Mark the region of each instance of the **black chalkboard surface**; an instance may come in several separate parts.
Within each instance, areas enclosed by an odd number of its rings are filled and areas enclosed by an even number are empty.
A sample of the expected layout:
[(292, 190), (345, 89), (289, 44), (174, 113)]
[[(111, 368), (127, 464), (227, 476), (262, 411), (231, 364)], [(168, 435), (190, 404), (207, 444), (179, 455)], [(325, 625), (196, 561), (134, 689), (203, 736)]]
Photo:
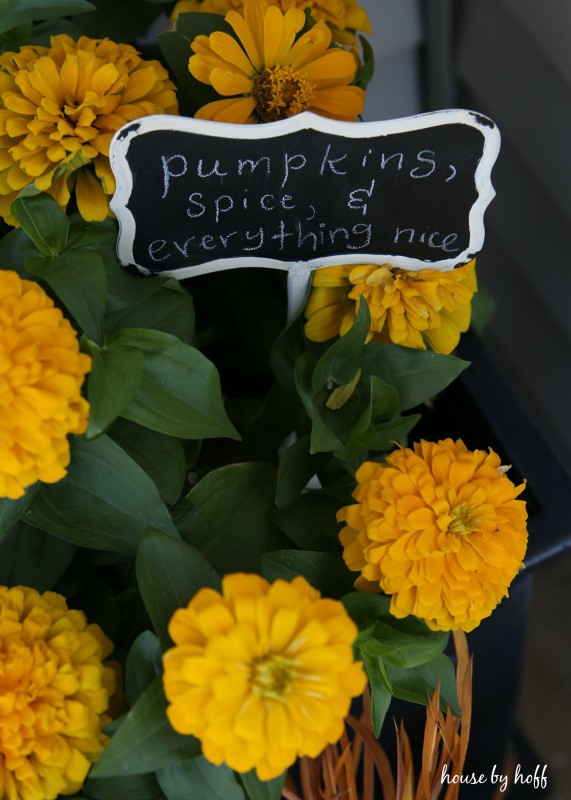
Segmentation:
[(484, 239), (483, 214), (494, 193), (489, 177), (499, 149), (499, 132), (491, 119), (466, 110), (450, 110), (385, 122), (357, 123), (336, 122), (307, 112), (283, 121), (262, 125), (236, 125), (162, 115), (144, 118), (121, 128), (112, 140), (110, 160), (118, 184), (111, 206), (121, 224), (117, 251), (123, 265), (135, 265), (142, 273), (184, 276), (241, 266), (264, 266), (308, 272), (318, 267), (348, 263), (388, 263), (408, 269), (450, 269), (471, 259), (480, 250)]

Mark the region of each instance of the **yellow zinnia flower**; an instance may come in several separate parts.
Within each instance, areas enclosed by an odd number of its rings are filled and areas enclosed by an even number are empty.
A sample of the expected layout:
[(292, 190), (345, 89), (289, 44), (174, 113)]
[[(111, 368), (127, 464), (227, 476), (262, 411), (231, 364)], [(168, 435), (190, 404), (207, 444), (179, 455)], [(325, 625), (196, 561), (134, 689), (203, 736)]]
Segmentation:
[(115, 687), (114, 671), (101, 663), (112, 651), (112, 645), (98, 625), (88, 625), (83, 612), (68, 609), (64, 597), (53, 592), (39, 594), (36, 590), (21, 586), (10, 588), (2, 586), (0, 590), (0, 752), (0, 797), (9, 800), (51, 800), (61, 794), (75, 794), (83, 784), (90, 766), (99, 757), (108, 739), (100, 730), (111, 720), (105, 714)]
[(414, 445), (414, 449), (400, 448), (387, 457), (385, 464), (366, 462), (356, 472), (358, 484), (353, 496), (358, 503), (340, 509), (338, 519), (347, 523), (340, 535), (347, 567), (362, 574), (354, 584), (358, 588), (392, 594), (390, 610), (396, 618), (412, 614), (423, 619), (434, 630), (460, 629), (470, 631), (489, 615), (508, 591), (509, 586), (523, 564), (527, 541), (525, 501), (516, 499), (525, 485), (514, 486), (495, 451), (469, 451), (461, 440), (447, 439), (436, 443), (422, 441)]
[(91, 363), (90, 357), (79, 352), (77, 336), (70, 323), (38, 284), (22, 279), (14, 271), (0, 270), (0, 496), (15, 499), (23, 495), (24, 489), (39, 480), (48, 483), (57, 482), (65, 476), (70, 457), (69, 444), (66, 437), (70, 433), (82, 433), (86, 430), (89, 405), (81, 395), (81, 385)]
[(271, 585), (259, 575), (238, 573), (224, 576), (222, 594), (207, 588), (200, 590), (185, 609), (175, 611), (168, 630), (176, 646), (164, 654), (164, 689), (170, 704), (167, 713), (173, 728), (183, 734), (191, 734), (201, 739), (204, 757), (216, 765), (224, 763), (241, 773), (255, 768), (260, 780), (268, 780), (280, 774), (301, 755), (317, 756), (327, 744), (336, 742), (342, 734), (352, 698), (362, 693), (367, 682), (361, 662), (354, 662), (352, 646), (358, 630), (339, 601), (325, 599), (300, 576), (289, 583), (279, 579)]
[[(361, 30), (370, 34), (371, 28), (366, 10), (358, 5), (357, 0), (268, 0), (268, 4), (278, 6), (284, 13), (291, 8), (309, 9), (313, 18), (317, 21), (322, 20), (340, 30)], [(246, 0), (179, 0), (172, 11), (171, 18), (174, 22), (180, 13), (201, 12), (225, 14), (230, 10), (243, 10)]]
[(285, 14), (275, 5), (270, 6), (267, 0), (246, 0), (243, 16), (236, 11), (229, 11), (226, 18), (238, 37), (240, 44), (229, 34), (219, 31), (207, 36), (197, 36), (191, 46), (195, 54), (189, 59), (189, 70), (196, 79), (212, 86), (224, 99), (209, 103), (198, 110), (196, 117), (231, 123), (269, 122), (287, 118), (306, 110), (335, 119), (354, 120), (363, 108), (365, 94), (362, 89), (350, 85), (355, 76), (356, 64), (353, 55), (339, 48), (330, 48), (332, 34), (325, 22), (321, 21), (296, 40), (296, 36), (304, 26), (305, 16), (301, 9), (292, 7)]
[(472, 297), (477, 290), (474, 260), (465, 265), (447, 272), (428, 270), (413, 271), (400, 269), (385, 265), (338, 266), (316, 270), (313, 274), (312, 288), (305, 311), (306, 318), (305, 335), (312, 341), (324, 342), (338, 335), (343, 335), (352, 327), (357, 314), (360, 297), (366, 298), (371, 316), (371, 326), (368, 341), (388, 341), (408, 347), (425, 349), (427, 344), (436, 352), (448, 354), (454, 350), (460, 340), (460, 333), (469, 329)]
[(51, 47), (25, 46), (18, 52), (7, 52), (0, 56), (0, 215), (10, 224), (16, 224), (9, 207), (21, 189), (32, 181), (38, 189), (49, 192), (65, 210), (74, 187), (78, 209), (85, 220), (103, 220), (109, 212), (109, 196), (115, 192), (115, 180), (109, 164), (109, 147), (113, 134), (125, 123), (150, 114), (177, 113), (175, 88), (166, 71), (157, 61), (143, 61), (133, 47), (114, 43), (107, 39), (97, 40), (82, 36), (76, 44), (69, 36), (62, 34), (51, 38)]

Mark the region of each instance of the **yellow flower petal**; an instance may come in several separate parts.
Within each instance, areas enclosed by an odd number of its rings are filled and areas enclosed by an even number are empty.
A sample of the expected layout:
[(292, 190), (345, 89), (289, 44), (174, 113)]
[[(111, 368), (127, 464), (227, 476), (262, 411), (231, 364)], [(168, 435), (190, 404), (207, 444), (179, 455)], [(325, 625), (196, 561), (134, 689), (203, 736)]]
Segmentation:
[(103, 190), (101, 184), (92, 174), (88, 169), (82, 169), (77, 173), (75, 191), (78, 208), (83, 218), (88, 221), (101, 221), (105, 219), (109, 211), (109, 199)]
[(226, 61), (238, 68), (245, 75), (250, 77), (256, 72), (251, 62), (235, 39), (228, 34), (216, 30), (209, 38), (209, 43), (212, 50)]
[(194, 54), (189, 60), (189, 70), (196, 79), (211, 85), (221, 96), (241, 94), (250, 98), (252, 102), (241, 107), (210, 103), (197, 112), (197, 117), (229, 122), (270, 122), (287, 118), (307, 110), (342, 119), (354, 119), (362, 110), (364, 94), (360, 88), (348, 86), (355, 77), (356, 61), (352, 55), (338, 48), (329, 50), (332, 33), (322, 19), (296, 41), (296, 36), (304, 26), (305, 15), (301, 7), (289, 3), (284, 14), (283, 4), (267, 0), (246, 0), (242, 15), (232, 9), (225, 17), (239, 38), (239, 44), (226, 34), (219, 32), (195, 38), (191, 45)]
[(250, 78), (241, 73), (215, 68), (210, 73), (210, 83), (219, 94), (224, 95), (231, 95), (244, 94), (252, 90), (253, 84)]
[[(259, 576), (240, 573), (223, 576), (221, 595), (209, 589), (200, 590), (185, 608), (176, 612), (169, 627), (175, 646), (164, 654), (164, 688), (169, 704), (167, 713), (174, 730), (199, 737), (204, 757), (217, 764), (225, 763), (234, 770), (244, 772), (255, 768), (260, 780), (269, 780), (280, 774), (300, 756), (315, 755), (341, 736), (351, 699), (363, 691), (366, 681), (362, 664), (354, 661), (353, 646), (358, 630), (338, 601), (323, 599), (301, 576), (290, 582), (278, 580), (271, 584)], [(224, 620), (224, 626), (201, 624), (205, 608), (214, 619)], [(188, 638), (198, 642), (204, 634), (203, 642), (189, 649)]]
[(252, 121), (251, 116), (255, 108), (255, 100), (251, 97), (234, 98), (216, 101), (207, 104), (199, 109), (195, 116), (200, 119), (209, 119), (215, 121), (243, 124)]

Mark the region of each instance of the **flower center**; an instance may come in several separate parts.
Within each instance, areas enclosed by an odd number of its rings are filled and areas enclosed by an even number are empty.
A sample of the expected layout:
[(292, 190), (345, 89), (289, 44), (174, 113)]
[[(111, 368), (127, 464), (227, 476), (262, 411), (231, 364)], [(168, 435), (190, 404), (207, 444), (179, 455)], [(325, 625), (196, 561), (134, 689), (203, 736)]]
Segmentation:
[(455, 534), (464, 536), (473, 533), (479, 529), (478, 526), (479, 520), (476, 516), (475, 508), (465, 503), (462, 503), (452, 509), (450, 513), (452, 520), (449, 526), (449, 531)]
[(270, 122), (291, 117), (309, 108), (314, 96), (314, 88), (302, 73), (290, 66), (276, 66), (266, 69), (256, 76), (252, 93), (256, 101), (256, 113), (263, 122)]
[(251, 684), (254, 693), (259, 697), (281, 700), (290, 693), (294, 682), (295, 674), (292, 661), (282, 656), (272, 654), (261, 658), (253, 663), (250, 676)]

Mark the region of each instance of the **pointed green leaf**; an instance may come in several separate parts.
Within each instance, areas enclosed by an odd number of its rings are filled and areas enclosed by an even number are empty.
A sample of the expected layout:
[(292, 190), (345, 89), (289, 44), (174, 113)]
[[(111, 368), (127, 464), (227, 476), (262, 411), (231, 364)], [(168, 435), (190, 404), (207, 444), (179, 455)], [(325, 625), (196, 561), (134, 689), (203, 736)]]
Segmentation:
[(143, 600), (156, 632), (164, 648), (172, 647), (172, 642), (168, 633), (168, 625), (173, 614), (177, 609), (185, 607), (198, 590), (205, 586), (217, 589), (221, 587), (220, 577), (204, 557), (193, 547), (181, 541), (176, 540), (160, 531), (150, 529), (145, 535), (137, 551), (136, 564), (137, 579)]
[(0, 541), (0, 585), (12, 586), (17, 585), (31, 586), (41, 592), (51, 590), (69, 566), (76, 552), (75, 546), (46, 532), (27, 524), (20, 522)]
[(288, 448), (281, 458), (278, 471), (278, 477), (276, 503), (278, 507), (283, 508), (289, 505), (295, 501), (309, 481), (330, 458), (325, 454), (310, 454), (310, 437), (308, 433)]
[(187, 499), (193, 508), (177, 523), (183, 539), (198, 549), (220, 574), (239, 571), (260, 572), (260, 555), (287, 545), (287, 541), (271, 520), (276, 490), (276, 475), (272, 465), (254, 462), (250, 463), (229, 465), (213, 471), (204, 476), (189, 494)]
[(91, 770), (91, 778), (109, 778), (119, 776), (143, 774), (159, 770), (200, 755), (200, 744), (194, 737), (180, 735), (173, 730), (166, 715), (168, 703), (164, 694), (161, 678), (157, 677), (145, 690), (120, 724), (99, 760)]
[(372, 656), (382, 656), (396, 666), (404, 668), (414, 667), (432, 660), (444, 650), (448, 641), (448, 633), (430, 630), (425, 624), (413, 619), (398, 620), (390, 617), (377, 622), (370, 631), (360, 634), (359, 646), (362, 652)]
[(457, 697), (454, 666), (449, 658), (442, 654), (429, 662), (415, 667), (405, 668), (395, 666), (389, 663), (387, 665), (389, 671), (393, 695), (404, 700), (426, 705), (434, 693), (439, 680), (441, 680), (440, 693), (442, 710), (445, 711), (449, 705), (454, 715), (460, 716), (461, 712), (459, 706)]
[(39, 484), (34, 484), (27, 489), (22, 497), (16, 500), (12, 500), (7, 498), (0, 498), (0, 543), (16, 524), (31, 503)]
[(342, 597), (341, 600), (347, 611), (360, 630), (372, 627), (379, 619), (389, 617), (389, 611), (391, 599), (385, 595), (359, 591), (354, 591)]
[[(69, 223), (66, 215), (59, 207), (56, 201), (48, 194), (32, 189), (31, 193), (27, 193), (25, 189), (11, 205), (11, 212), (19, 224), (23, 228), (34, 243), (39, 252), (48, 257), (55, 257), (65, 249), (68, 237)], [(0, 0), (0, 10), (3, 1)]]
[(0, 33), (7, 31), (25, 22), (58, 17), (85, 12), (94, 9), (93, 4), (84, 0), (0, 0)]
[(353, 377), (359, 366), (359, 360), (364, 347), (366, 337), (369, 331), (370, 321), (370, 313), (366, 302), (362, 297), (356, 319), (352, 327), (347, 333), (332, 344), (319, 360), (315, 368), (312, 379), (312, 385), (315, 390), (333, 383), (340, 385), (348, 383)]
[(449, 355), (444, 355), (425, 350), (404, 347), (387, 343), (372, 343), (365, 348), (362, 355), (362, 368), (368, 374), (375, 375), (397, 389), (400, 400), (400, 410), (405, 411), (423, 402), (445, 388), (465, 369), (469, 366), (468, 362)]
[(299, 575), (305, 577), (310, 584), (325, 596), (337, 599), (351, 589), (355, 577), (346, 567), (341, 557), (327, 553), (297, 550), (283, 550), (270, 553), (262, 556), (262, 573), (270, 582), (280, 578), (290, 581)]
[(59, 298), (79, 325), (91, 339), (98, 343), (102, 343), (103, 331), (103, 320), (106, 298), (106, 280), (105, 269), (101, 255), (95, 251), (66, 250), (58, 256), (51, 258), (36, 258), (27, 260), (24, 265), (31, 274), (45, 281)]
[(152, 524), (178, 539), (178, 533), (154, 484), (142, 469), (116, 444), (106, 435), (91, 442), (71, 441), (72, 457), (67, 477), (54, 485), (41, 485), (24, 517), (31, 524), (84, 547), (130, 553), (135, 551), (147, 527)]
[(88, 396), (90, 407), (89, 423), (85, 436), (89, 440), (100, 436), (122, 412), (133, 397), (141, 381), (143, 372), (143, 356), (140, 352), (109, 348), (103, 348), (92, 352), (93, 363), (88, 378)]
[(123, 328), (150, 328), (168, 333), (187, 343), (191, 342), (193, 336), (195, 315), (192, 297), (188, 291), (182, 287), (180, 283), (174, 279), (168, 279), (154, 284), (155, 290), (152, 294), (139, 298), (134, 298), (132, 303), (107, 315), (105, 322), (106, 333), (116, 332)]
[(240, 776), (242, 782), (250, 800), (280, 800), (286, 776), (285, 772), (280, 776), (269, 781), (261, 781), (254, 770)]
[(377, 739), (380, 735), (383, 723), (391, 701), (392, 697), (390, 684), (387, 685), (384, 672), (381, 668), (382, 658), (362, 654), (366, 670), (368, 675), (371, 688), (371, 716), (374, 734)]
[(168, 800), (225, 800), (244, 800), (244, 793), (233, 771), (223, 764), (217, 767), (201, 756), (191, 760), (159, 771), (156, 776), (162, 789)]
[(123, 329), (108, 345), (128, 351), (136, 350), (143, 353), (144, 360), (142, 381), (133, 399), (124, 410), (122, 416), (134, 422), (162, 433), (183, 438), (231, 437), (240, 438), (224, 410), (218, 373), (213, 364), (195, 348), (182, 342), (172, 335), (163, 332), (144, 329)]
[(132, 706), (151, 682), (162, 672), (162, 652), (160, 644), (157, 638), (152, 632), (147, 630), (142, 632), (136, 639), (130, 649), (127, 658), (125, 668), (125, 690), (128, 703)]
[(108, 432), (110, 437), (146, 472), (156, 485), (163, 500), (169, 505), (173, 505), (180, 499), (186, 479), (187, 467), (187, 459), (183, 445), (180, 440), (142, 427), (123, 419), (118, 419)]

